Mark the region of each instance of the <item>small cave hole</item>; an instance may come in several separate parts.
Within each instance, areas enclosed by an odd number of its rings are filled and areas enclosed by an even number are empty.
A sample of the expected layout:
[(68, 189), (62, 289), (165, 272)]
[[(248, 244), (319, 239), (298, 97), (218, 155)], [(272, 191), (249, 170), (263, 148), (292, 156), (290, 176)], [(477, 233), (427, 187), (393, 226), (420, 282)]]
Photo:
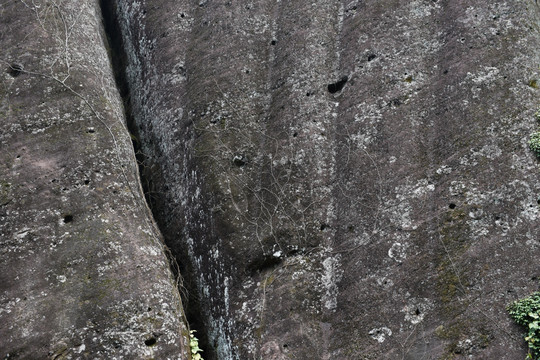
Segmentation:
[(272, 46), (276, 45), (277, 41), (276, 40), (272, 40), (271, 43)]
[(456, 206), (456, 204), (452, 203), (450, 203), (449, 206), (450, 209), (454, 209)]
[(421, 313), (419, 309), (420, 308), (416, 308), (415, 313), (418, 317)]
[(288, 344), (283, 344), (283, 348), (286, 349), (288, 348)]
[(368, 63), (369, 62), (377, 58), (377, 55), (373, 54), (368, 54), (367, 59)]
[(157, 343), (157, 339), (154, 337), (150, 337), (152, 338), (147, 339), (144, 341), (145, 345), (150, 347), (151, 346), (155, 345)]
[(181, 18), (184, 18), (185, 16), (184, 12), (183, 14), (182, 12), (180, 15)]
[(321, 223), (320, 230), (323, 231), (328, 227), (328, 225), (323, 223), (322, 225)]
[[(292, 136), (295, 137), (299, 136), (298, 135), (298, 132), (294, 132)], [(540, 204), (540, 199), (539, 202)]]
[(84, 182), (85, 185), (89, 185), (90, 181), (91, 180), (85, 179)]
[(266, 255), (254, 260), (246, 268), (247, 271), (253, 274), (260, 273), (273, 269), (280, 265), (284, 260), (280, 257), (270, 255)]
[(388, 106), (393, 107), (398, 107), (403, 104), (403, 101), (399, 98), (393, 98), (388, 104)]
[(14, 63), (13, 63), (9, 65), (8, 73), (13, 77), (17, 77), (18, 76), (22, 73), (24, 69), (22, 64)]
[(92, 127), (91, 127), (87, 129), (87, 133), (95, 133), (95, 129)]
[(233, 164), (239, 167), (243, 167), (247, 162), (247, 158), (243, 155), (235, 155), (233, 159)]
[(63, 217), (63, 222), (67, 224), (68, 223), (72, 222), (73, 220), (73, 216), (74, 215), (68, 214)]
[(150, 307), (148, 307), (147, 310), (149, 312), (153, 309)]
[(338, 81), (334, 83), (328, 84), (328, 91), (332, 94), (341, 91), (347, 82), (348, 80), (348, 76), (345, 75)]
[(448, 74), (448, 70), (444, 70), (443, 73), (444, 74)]

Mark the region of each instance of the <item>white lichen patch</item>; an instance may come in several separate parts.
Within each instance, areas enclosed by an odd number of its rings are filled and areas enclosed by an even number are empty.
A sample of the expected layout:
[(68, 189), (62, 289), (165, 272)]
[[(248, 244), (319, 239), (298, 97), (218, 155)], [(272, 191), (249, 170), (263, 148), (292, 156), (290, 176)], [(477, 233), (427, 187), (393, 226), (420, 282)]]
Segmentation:
[(372, 338), (380, 343), (383, 343), (386, 339), (386, 338), (391, 336), (392, 335), (392, 331), (387, 327), (383, 327), (379, 328), (375, 328), (369, 331), (369, 333), (368, 333)]
[(425, 298), (419, 299), (413, 298), (409, 298), (407, 304), (400, 310), (404, 315), (405, 320), (409, 322), (414, 325), (419, 323), (424, 320), (424, 318), (429, 311), (434, 307), (433, 301), (429, 299)]
[(343, 274), (343, 270), (341, 268), (340, 259), (340, 255), (326, 258), (323, 262), (324, 272), (321, 281), (324, 291), (322, 298), (323, 303), (325, 308), (329, 310), (335, 310), (337, 306), (337, 297), (339, 292), (338, 283), (341, 279)]
[(407, 257), (407, 250), (409, 246), (409, 244), (405, 242), (394, 242), (388, 251), (388, 256), (392, 259), (398, 262), (400, 262), (404, 261)]
[(408, 4), (409, 11), (410, 17), (415, 18), (422, 18), (431, 16), (434, 10), (442, 8), (440, 4), (436, 2), (427, 2), (420, 0), (414, 0)]

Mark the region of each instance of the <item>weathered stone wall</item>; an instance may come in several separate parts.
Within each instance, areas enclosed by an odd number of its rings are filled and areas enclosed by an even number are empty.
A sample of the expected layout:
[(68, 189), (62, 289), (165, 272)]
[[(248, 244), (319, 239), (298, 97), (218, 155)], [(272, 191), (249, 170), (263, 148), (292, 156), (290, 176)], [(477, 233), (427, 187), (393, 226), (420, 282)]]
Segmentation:
[(0, 358), (5, 359), (188, 359), (187, 330), (176, 284), (171, 274), (159, 233), (154, 224), (140, 189), (138, 173), (129, 133), (126, 129), (123, 108), (114, 80), (105, 44), (100, 10), (96, 0), (21, 1), (0, 2), (0, 187)]

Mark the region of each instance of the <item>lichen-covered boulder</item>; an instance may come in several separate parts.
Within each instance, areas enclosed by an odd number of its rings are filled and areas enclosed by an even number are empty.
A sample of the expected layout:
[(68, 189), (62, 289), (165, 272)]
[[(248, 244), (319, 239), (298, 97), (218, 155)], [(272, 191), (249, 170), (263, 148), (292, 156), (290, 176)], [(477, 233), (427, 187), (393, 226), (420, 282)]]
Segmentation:
[(59, 1), (3, 1), (0, 8), (0, 173), (0, 356), (5, 359), (188, 359), (188, 334), (175, 281), (170, 271), (160, 234), (153, 222), (140, 187), (138, 173), (129, 133), (126, 128), (122, 103), (116, 87), (106, 48), (100, 10), (96, 1)]

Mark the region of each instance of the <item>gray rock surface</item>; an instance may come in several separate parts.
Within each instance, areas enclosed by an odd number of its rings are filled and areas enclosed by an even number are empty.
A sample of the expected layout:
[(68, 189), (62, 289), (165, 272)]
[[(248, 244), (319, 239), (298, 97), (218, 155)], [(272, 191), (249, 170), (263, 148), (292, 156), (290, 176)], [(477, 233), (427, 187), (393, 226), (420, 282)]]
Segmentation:
[(517, 359), (525, 355), (525, 343), (505, 312), (505, 304), (538, 289), (539, 163), (527, 148), (528, 136), (537, 126), (534, 114), (539, 105), (537, 85), (539, 60), (539, 9), (535, 1), (384, 1), (138, 1), (118, 2), (118, 11), (126, 43), (132, 106), (146, 160), (146, 176), (151, 179), (153, 209), (171, 248), (180, 260), (192, 292), (188, 313), (199, 313), (209, 336), (206, 357), (214, 359), (462, 359)]
[[(540, 44), (540, 8), (534, 0), (445, 0), (247, 1), (128, 0), (107, 2), (106, 17), (117, 20), (123, 38), (121, 60), (130, 93), (125, 95), (133, 118), (145, 190), (158, 225), (182, 270), (188, 292), (186, 312), (205, 343), (204, 359), (521, 359), (527, 354), (521, 331), (506, 314), (505, 305), (539, 288), (540, 163), (527, 148), (528, 135), (538, 128)], [(171, 304), (156, 326), (165, 329), (160, 337), (178, 345), (169, 329), (182, 327), (159, 242), (149, 252), (139, 243), (152, 244), (153, 231), (139, 192), (127, 133), (118, 120), (120, 104), (102, 46), (83, 46), (94, 24), (70, 43), (81, 47), (65, 56), (64, 36), (33, 36), (43, 28), (19, 20), (33, 17), (21, 11), (20, 1), (2, 5), (2, 44), (9, 51), (1, 57), (13, 65), (3, 76), (1, 114), (8, 113), (2, 140), (6, 186), (2, 185), (3, 238), (14, 243), (3, 246), (2, 283), (9, 284), (2, 317), (18, 324), (37, 323), (36, 306), (49, 305), (47, 323), (67, 321), (80, 334), (89, 315), (76, 309), (75, 294), (85, 300), (83, 270), (70, 270), (76, 264), (98, 278), (100, 266), (91, 266), (81, 254), (100, 254), (93, 232), (112, 231), (99, 238), (99, 249), (111, 249), (97, 264), (107, 267), (109, 278), (129, 282), (130, 292), (97, 283), (86, 292), (110, 290), (99, 305), (111, 314), (120, 299), (145, 298), (120, 313), (137, 315), (139, 339), (145, 339), (144, 317), (145, 301)], [(16, 70), (19, 64), (29, 71), (51, 73), (59, 79), (67, 72), (65, 61), (73, 64), (67, 83), (79, 93), (79, 83), (102, 121), (98, 121), (86, 102), (57, 81)], [(68, 247), (77, 254), (35, 256), (36, 250), (66, 245), (65, 237), (81, 245)], [(20, 287), (29, 286), (35, 294), (51, 293), (52, 305), (33, 294), (36, 305), (25, 309)], [(31, 345), (47, 347), (50, 338), (76, 338), (37, 331)], [(124, 352), (149, 350), (134, 335), (124, 342)], [(62, 22), (51, 11), (36, 10), (62, 35)], [(119, 325), (103, 313), (102, 333), (117, 333)], [(14, 219), (14, 215), (26, 217), (34, 227)], [(96, 15), (75, 21), (82, 26)], [(67, 143), (64, 133), (79, 137)], [(55, 106), (39, 105), (42, 97)], [(98, 346), (114, 353), (105, 341)], [(119, 233), (128, 241), (114, 241)], [(65, 315), (52, 314), (66, 307)]]
[(180, 299), (163, 247), (160, 233), (154, 224), (140, 189), (138, 172), (129, 133), (126, 129), (122, 102), (117, 91), (105, 44), (100, 10), (96, 1), (0, 1), (0, 230), (0, 359), (188, 359), (187, 331)]

